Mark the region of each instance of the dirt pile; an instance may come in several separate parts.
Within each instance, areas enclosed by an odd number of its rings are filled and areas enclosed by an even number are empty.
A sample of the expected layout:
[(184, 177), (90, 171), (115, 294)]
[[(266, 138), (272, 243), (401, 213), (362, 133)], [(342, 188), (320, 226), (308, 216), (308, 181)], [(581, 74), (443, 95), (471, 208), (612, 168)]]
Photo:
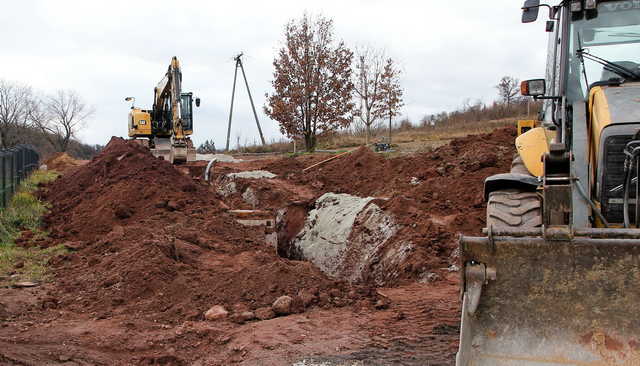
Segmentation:
[[(396, 261), (387, 261), (394, 264), (394, 268), (382, 267), (383, 260), (374, 260), (368, 270), (370, 283), (391, 284), (403, 279), (435, 280), (444, 276), (446, 272), (457, 260), (454, 250), (457, 246), (458, 233), (478, 233), (485, 224), (485, 205), (482, 194), (484, 177), (508, 171), (515, 151), (513, 143), (516, 132), (514, 128), (504, 128), (488, 134), (470, 136), (458, 139), (431, 152), (400, 156), (388, 159), (363, 147), (351, 153), (305, 173), (299, 171), (286, 176), (297, 184), (313, 188), (318, 196), (326, 192), (346, 193), (363, 197), (370, 196), (381, 198), (374, 202), (393, 215), (398, 231), (383, 247), (378, 248), (374, 256), (381, 259), (400, 255), (406, 258), (398, 267)], [(357, 242), (356, 238), (367, 234), (370, 230), (355, 223), (351, 242)]]
[(63, 173), (67, 172), (69, 170), (87, 163), (87, 161), (83, 160), (78, 160), (63, 152), (64, 153), (57, 153), (53, 155), (44, 161), (44, 165), (46, 165), (48, 170), (54, 170)]
[(271, 305), (279, 296), (288, 295), (297, 299), (296, 311), (304, 310), (304, 305), (342, 306), (369, 295), (371, 289), (351, 287), (342, 282), (330, 280), (309, 263), (286, 260), (278, 257), (273, 249), (264, 245), (264, 232), (258, 229), (241, 226), (225, 213), (225, 207), (205, 185), (198, 184), (165, 161), (155, 158), (143, 147), (114, 137), (102, 153), (86, 165), (63, 176), (47, 187), (41, 195), (52, 204), (51, 212), (43, 219), (53, 238), (52, 244), (64, 243), (74, 252), (55, 259), (56, 296), (47, 306), (89, 313), (97, 318), (109, 318), (117, 315), (138, 317), (156, 321), (176, 322), (201, 318), (203, 312), (213, 305), (222, 305), (231, 310), (254, 310)]

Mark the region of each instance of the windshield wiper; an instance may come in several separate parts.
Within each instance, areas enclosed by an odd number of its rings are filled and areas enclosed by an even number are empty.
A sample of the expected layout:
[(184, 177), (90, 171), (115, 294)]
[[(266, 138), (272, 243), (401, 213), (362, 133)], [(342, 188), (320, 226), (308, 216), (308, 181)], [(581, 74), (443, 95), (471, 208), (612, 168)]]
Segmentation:
[(582, 48), (576, 51), (578, 56), (583, 57), (598, 63), (604, 66), (606, 70), (613, 72), (618, 75), (626, 79), (636, 80), (640, 80), (640, 74), (630, 69), (613, 62), (607, 60), (597, 56), (591, 54), (588, 49)]

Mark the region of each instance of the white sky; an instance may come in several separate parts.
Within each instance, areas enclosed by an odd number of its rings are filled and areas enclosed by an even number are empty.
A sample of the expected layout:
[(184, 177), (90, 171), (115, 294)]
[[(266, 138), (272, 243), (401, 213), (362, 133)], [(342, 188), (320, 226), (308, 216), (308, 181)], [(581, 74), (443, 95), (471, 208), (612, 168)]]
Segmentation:
[[(365, 44), (386, 48), (388, 54), (400, 62), (404, 73), (402, 80), (405, 91), (404, 115), (416, 123), (424, 114), (456, 109), (466, 99), (490, 102), (496, 99), (495, 85), (502, 75), (511, 75), (520, 79), (544, 77), (546, 40), (543, 16), (536, 24), (520, 24), (521, 0), (395, 1), (353, 1), (349, 0), (297, 1), (130, 1), (3, 0), (0, 9), (0, 78), (24, 83), (46, 92), (62, 88), (76, 90), (97, 111), (79, 137), (83, 142), (105, 144), (111, 136), (127, 136), (126, 119), (130, 104), (124, 101), (124, 96), (135, 96), (137, 107), (151, 108), (153, 88), (164, 74), (172, 56), (177, 55), (182, 65), (184, 91), (191, 91), (202, 99), (202, 106), (194, 111), (194, 142), (198, 144), (206, 139), (214, 139), (218, 148), (224, 148), (234, 68), (233, 55), (245, 52), (244, 65), (263, 129), (268, 139), (280, 138), (278, 125), (263, 113), (264, 94), (271, 91), (272, 61), (282, 43), (284, 26), (289, 19), (300, 17), (304, 12), (321, 13), (334, 19), (335, 36), (350, 46)], [(235, 147), (235, 136), (240, 135), (243, 144), (259, 140), (245, 88), (240, 79), (236, 92), (231, 145)]]

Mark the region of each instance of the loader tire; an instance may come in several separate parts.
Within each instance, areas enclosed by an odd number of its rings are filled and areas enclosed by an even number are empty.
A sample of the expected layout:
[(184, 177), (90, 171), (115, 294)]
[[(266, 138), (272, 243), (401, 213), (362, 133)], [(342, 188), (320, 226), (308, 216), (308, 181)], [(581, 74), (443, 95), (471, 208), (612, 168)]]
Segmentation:
[(511, 168), (510, 171), (511, 173), (522, 174), (531, 175), (531, 174), (526, 167), (521, 157), (516, 153), (512, 162)]
[(535, 192), (528, 192), (515, 189), (509, 189), (505, 190), (501, 190), (490, 193), (487, 205), (487, 227), (491, 226), (492, 229), (508, 229), (531, 228), (540, 227), (542, 224), (542, 213), (540, 196)]

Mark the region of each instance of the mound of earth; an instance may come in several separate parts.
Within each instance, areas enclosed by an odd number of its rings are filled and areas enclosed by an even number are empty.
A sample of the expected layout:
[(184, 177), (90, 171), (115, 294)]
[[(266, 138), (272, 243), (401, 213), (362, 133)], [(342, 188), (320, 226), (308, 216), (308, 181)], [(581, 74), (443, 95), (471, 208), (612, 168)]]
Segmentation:
[(153, 157), (147, 149), (119, 138), (113, 138), (101, 154), (87, 164), (59, 178), (40, 193), (52, 206), (44, 221), (52, 239), (51, 244), (64, 243), (73, 252), (54, 259), (56, 296), (53, 306), (79, 312), (87, 312), (98, 318), (107, 318), (117, 315), (137, 317), (156, 321), (175, 322), (201, 318), (203, 312), (214, 305), (222, 305), (231, 311), (254, 310), (271, 305), (281, 295), (293, 296), (295, 311), (302, 311), (305, 305), (342, 306), (370, 295), (371, 290), (365, 287), (355, 288), (343, 282), (330, 279), (309, 263), (283, 259), (277, 256), (275, 249), (264, 244), (264, 231), (237, 224), (225, 211), (225, 207), (205, 185), (197, 184), (166, 161)]
[[(358, 268), (364, 282), (379, 285), (391, 285), (403, 280), (419, 280), (432, 281), (446, 276), (447, 271), (455, 268), (458, 233), (478, 234), (485, 225), (485, 205), (482, 192), (484, 179), (488, 176), (509, 171), (515, 149), (513, 142), (516, 132), (514, 128), (503, 128), (491, 133), (460, 138), (431, 152), (397, 156), (389, 159), (364, 147), (306, 172), (297, 169), (286, 176), (291, 182), (315, 189), (316, 198), (327, 192), (344, 193), (361, 197), (372, 197), (377, 198), (374, 202), (393, 218), (394, 234), (373, 251), (350, 247), (348, 251), (363, 252), (368, 265), (364, 268)], [(365, 238), (372, 233), (366, 220), (356, 220), (353, 230), (343, 244), (351, 246), (371, 246)], [(287, 242), (281, 244), (288, 248), (295, 239), (295, 234), (287, 233)], [(299, 230), (298, 239), (308, 234), (300, 224), (294, 226)], [(318, 205), (311, 202), (308, 209), (312, 210)], [(292, 225), (281, 225), (290, 231)], [(270, 167), (277, 167), (279, 162), (273, 162)], [(297, 165), (287, 161), (286, 166)], [(361, 266), (362, 260), (353, 260)]]
[(63, 173), (73, 168), (86, 164), (87, 161), (83, 160), (79, 160), (75, 159), (66, 153), (62, 152), (63, 153), (56, 153), (44, 161), (44, 165), (46, 165), (48, 170), (54, 170)]

